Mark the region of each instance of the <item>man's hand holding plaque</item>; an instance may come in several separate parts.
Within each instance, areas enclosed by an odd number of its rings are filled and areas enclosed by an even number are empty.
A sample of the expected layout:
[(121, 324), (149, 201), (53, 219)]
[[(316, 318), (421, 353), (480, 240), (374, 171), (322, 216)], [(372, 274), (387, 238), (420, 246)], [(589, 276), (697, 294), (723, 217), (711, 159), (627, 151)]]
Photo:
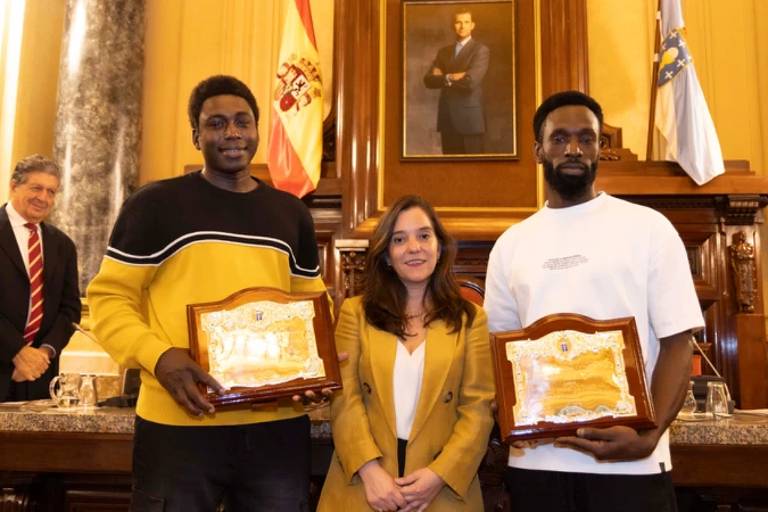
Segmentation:
[(647, 389), (636, 328), (633, 317), (600, 322), (574, 313), (546, 316), (525, 329), (491, 334), (496, 374), (498, 415), (503, 437), (519, 446), (521, 440), (558, 438), (557, 443), (588, 451), (612, 459), (614, 455), (632, 457), (648, 443), (641, 442), (637, 430), (655, 427), (654, 413)]
[[(211, 405), (229, 405), (267, 402), (286, 397), (308, 397), (311, 401), (321, 394), (327, 395), (341, 386), (327, 297), (324, 293), (304, 294), (288, 294), (277, 289), (255, 288), (240, 291), (219, 302), (187, 306), (190, 337), (190, 346), (193, 358), (216, 384), (212, 385), (201, 378), (197, 383)], [(222, 395), (216, 385), (227, 389)]]
[(176, 402), (193, 415), (199, 416), (205, 413), (210, 414), (214, 412), (214, 407), (206, 398), (205, 394), (201, 393), (199, 386), (201, 384), (221, 395), (225, 393), (226, 389), (200, 367), (190, 356), (187, 350), (175, 347), (163, 352), (155, 367), (155, 376), (163, 387), (167, 389)]

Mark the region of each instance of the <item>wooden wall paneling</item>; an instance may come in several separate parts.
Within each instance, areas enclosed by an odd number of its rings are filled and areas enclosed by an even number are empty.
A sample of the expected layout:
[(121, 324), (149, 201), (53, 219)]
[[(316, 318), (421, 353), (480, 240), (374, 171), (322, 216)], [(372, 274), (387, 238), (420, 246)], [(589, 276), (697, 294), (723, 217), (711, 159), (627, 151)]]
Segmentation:
[(372, 215), (376, 206), (377, 188), (376, 177), (378, 142), (379, 48), (379, 21), (381, 1), (371, 0), (362, 2), (354, 0), (336, 0), (337, 45), (336, 49), (337, 63), (336, 69), (337, 83), (336, 110), (337, 114), (337, 167), (343, 179), (342, 234), (354, 232), (356, 226)]
[(318, 254), (321, 273), (326, 285), (332, 293), (337, 284), (334, 279), (335, 271), (334, 269), (336, 260), (334, 252), (334, 239), (337, 233), (341, 228), (341, 215), (340, 206), (317, 204), (319, 203), (311, 199), (307, 201), (313, 218), (318, 249)]
[[(723, 315), (726, 320), (724, 339), (718, 354), (722, 360), (737, 403), (741, 408), (754, 408), (765, 407), (768, 402), (768, 344), (766, 337), (764, 308), (760, 286), (761, 280), (759, 260), (760, 241), (759, 230), (753, 225), (725, 225), (723, 237), (725, 249), (721, 263), (722, 271), (726, 278), (725, 294), (728, 300), (723, 301)], [(736, 273), (732, 265), (732, 255), (729, 249), (733, 246), (735, 233), (746, 233), (746, 242), (754, 248), (753, 270), (755, 292), (753, 304), (755, 312), (745, 312), (740, 309), (736, 284)], [(726, 211), (723, 216), (724, 220), (747, 222), (755, 219), (755, 215), (749, 216), (730, 214)], [(734, 201), (730, 200), (722, 204), (734, 205)]]
[[(421, 192), (436, 204), (449, 230), (462, 239), (483, 240), (494, 239), (509, 225), (537, 210), (540, 192), (535, 162), (531, 150), (533, 139), (529, 126), (537, 101), (536, 60), (538, 56), (535, 39), (536, 2), (515, 2), (518, 34), (516, 67), (517, 87), (518, 160), (501, 162), (486, 161), (480, 162), (402, 162), (399, 157), (401, 90), (402, 67), (400, 62), (401, 2), (397, 0), (359, 2), (352, 0), (337, 0), (338, 37), (337, 42), (337, 169), (343, 179), (343, 237), (365, 237), (370, 235), (379, 215), (389, 201), (405, 192)], [(558, 66), (566, 65), (569, 70), (568, 88), (585, 88), (587, 80), (586, 53), (586, 17), (585, 0), (540, 2), (547, 16), (542, 17), (541, 45), (542, 67), (550, 77), (543, 79), (550, 89), (561, 87), (552, 85), (555, 76), (559, 76)], [(557, 19), (559, 28), (550, 30), (547, 24)], [(557, 56), (560, 64), (551, 62), (546, 55)], [(486, 184), (480, 194), (477, 183)]]
[(458, 244), (458, 250), (456, 260), (453, 269), (456, 274), (471, 277), (480, 283), (484, 286), (487, 264), (489, 255), (495, 241), (460, 241)]
[(766, 356), (765, 321), (763, 314), (755, 314), (741, 313), (734, 316), (734, 333), (737, 340), (738, 353), (736, 359), (736, 367), (738, 371), (738, 396), (740, 407), (745, 409), (762, 408), (768, 403), (768, 364)]
[[(703, 313), (705, 325), (704, 329), (694, 334), (701, 350), (712, 362), (716, 361), (715, 352), (715, 348), (723, 328), (722, 326), (721, 315), (719, 308), (720, 303), (719, 301), (703, 308)], [(704, 360), (700, 360), (702, 374), (709, 375), (714, 375), (714, 372)]]
[(543, 0), (541, 4), (541, 27), (542, 51), (541, 56), (542, 68), (542, 97), (545, 98), (553, 93), (564, 90), (577, 90), (589, 93), (588, 76), (588, 54), (586, 0)]
[[(403, 90), (406, 79), (404, 72), (403, 51), (404, 26), (402, 1), (388, 0), (386, 4), (386, 50), (382, 56), (386, 67), (383, 83), (385, 94), (380, 113), (384, 122), (383, 144), (382, 148), (383, 160), (379, 167), (378, 183), (382, 188), (377, 206), (380, 211), (403, 195), (418, 192), (439, 209), (442, 220), (454, 235), (474, 239), (494, 238), (510, 224), (533, 213), (538, 207), (538, 179), (533, 152), (533, 135), (529, 126), (535, 108), (536, 96), (535, 58), (536, 54), (533, 2), (515, 2), (514, 24), (507, 29), (515, 36), (515, 84), (509, 84), (508, 94), (515, 94), (517, 107), (514, 118), (507, 120), (511, 124), (515, 122), (518, 152), (517, 159), (486, 160), (445, 158), (441, 156), (416, 160), (402, 158), (403, 117)], [(420, 122), (434, 128), (437, 116), (437, 102), (435, 98), (434, 111)], [(422, 49), (431, 57), (447, 41), (435, 41), (432, 46)], [(486, 112), (493, 108), (491, 92), (485, 87)], [(361, 227), (363, 231), (371, 230), (373, 221)], [(491, 63), (494, 58), (494, 48), (491, 48)]]

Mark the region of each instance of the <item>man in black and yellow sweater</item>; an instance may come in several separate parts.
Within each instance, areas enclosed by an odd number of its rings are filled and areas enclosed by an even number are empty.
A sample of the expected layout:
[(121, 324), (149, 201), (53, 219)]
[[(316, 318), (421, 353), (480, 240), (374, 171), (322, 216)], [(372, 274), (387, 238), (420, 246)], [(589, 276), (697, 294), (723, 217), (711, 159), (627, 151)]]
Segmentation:
[(248, 166), (258, 147), (258, 107), (248, 86), (233, 77), (213, 76), (198, 84), (190, 96), (189, 112), (194, 144), (202, 153), (206, 165), (201, 171), (147, 185), (128, 198), (117, 220), (100, 271), (87, 289), (95, 332), (105, 349), (124, 366), (141, 368), (142, 385), (138, 400), (133, 465), (133, 510), (176, 511), (214, 511), (222, 501), (228, 511), (307, 511), (309, 463), (309, 420), (302, 410), (287, 404), (256, 410), (216, 411), (195, 386), (200, 381), (221, 392), (221, 386), (190, 359), (185, 305), (220, 300), (238, 290), (255, 286), (273, 287), (291, 292), (325, 291), (320, 274), (312, 218), (301, 200), (276, 190), (249, 175)]

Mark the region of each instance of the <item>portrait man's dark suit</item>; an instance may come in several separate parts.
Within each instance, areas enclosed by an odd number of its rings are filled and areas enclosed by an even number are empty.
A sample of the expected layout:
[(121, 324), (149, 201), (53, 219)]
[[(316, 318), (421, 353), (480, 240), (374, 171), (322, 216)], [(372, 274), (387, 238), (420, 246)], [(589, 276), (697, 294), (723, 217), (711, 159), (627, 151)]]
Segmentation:
[[(455, 56), (455, 44), (440, 49), (430, 69), (424, 77), (425, 87), (441, 90), (438, 107), (437, 129), (442, 134), (443, 154), (466, 153), (480, 153), (484, 151), (483, 140), (486, 127), (483, 103), (482, 81), (488, 69), (491, 51), (486, 46), (471, 37)], [(449, 76), (456, 73), (464, 75), (459, 80), (451, 80)]]
[[(15, 383), (17, 399), (47, 398), (49, 381), (58, 373), (58, 358), (73, 332), (72, 322), (79, 322), (81, 309), (78, 281), (76, 253), (74, 244), (67, 235), (51, 225), (41, 222), (39, 226), (42, 234), (43, 254), (43, 314), (42, 325), (33, 342), (32, 347), (48, 345), (54, 348), (56, 355), (45, 373), (37, 380)], [(24, 345), (23, 338), (29, 305), (30, 289), (29, 278), (7, 214), (7, 205), (0, 207), (0, 292), (0, 401), (7, 400), (11, 384), (11, 379), (14, 369), (13, 358)]]

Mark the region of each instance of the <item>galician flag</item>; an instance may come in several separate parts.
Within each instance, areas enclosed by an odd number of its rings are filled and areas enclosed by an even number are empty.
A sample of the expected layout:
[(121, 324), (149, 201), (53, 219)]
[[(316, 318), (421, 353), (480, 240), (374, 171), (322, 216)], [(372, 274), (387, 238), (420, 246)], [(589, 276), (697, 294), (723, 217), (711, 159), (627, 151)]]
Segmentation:
[(288, 5), (279, 56), (279, 64), (275, 80), (272, 105), (272, 125), (268, 153), (268, 166), (273, 184), (280, 189), (301, 197), (314, 190), (319, 180), (322, 151), (322, 134), (323, 114), (322, 85), (318, 54), (310, 9), (309, 0), (287, 0)]
[(664, 139), (665, 145), (662, 153), (665, 160), (676, 161), (698, 185), (702, 185), (715, 177), (724, 173), (724, 165), (719, 141), (684, 38), (684, 25), (680, 0), (661, 0), (661, 46), (655, 110), (655, 124)]

